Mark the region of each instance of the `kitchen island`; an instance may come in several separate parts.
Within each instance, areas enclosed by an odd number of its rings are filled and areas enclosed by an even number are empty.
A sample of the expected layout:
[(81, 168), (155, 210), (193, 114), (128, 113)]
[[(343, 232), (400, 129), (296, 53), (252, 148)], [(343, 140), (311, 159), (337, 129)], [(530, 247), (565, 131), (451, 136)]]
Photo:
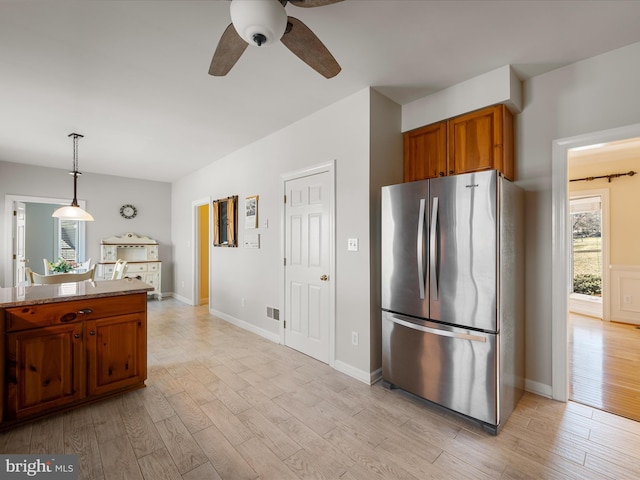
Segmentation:
[(8, 428), (21, 422), (97, 400), (119, 393), (144, 387), (147, 374), (147, 292), (154, 288), (136, 279), (0, 288), (0, 429)]

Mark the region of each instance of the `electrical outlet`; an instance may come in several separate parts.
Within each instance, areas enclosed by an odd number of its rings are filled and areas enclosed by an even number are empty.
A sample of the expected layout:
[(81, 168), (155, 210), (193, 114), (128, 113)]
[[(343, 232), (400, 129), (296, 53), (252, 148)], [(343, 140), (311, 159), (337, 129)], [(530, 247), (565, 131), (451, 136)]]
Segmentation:
[(350, 251), (358, 251), (358, 238), (349, 238), (348, 241), (347, 250)]
[(357, 346), (358, 346), (359, 342), (359, 339), (358, 332), (353, 331), (351, 334), (351, 339), (352, 345)]
[(628, 295), (624, 295), (623, 298), (623, 303), (626, 304), (631, 304), (632, 302), (632, 296)]

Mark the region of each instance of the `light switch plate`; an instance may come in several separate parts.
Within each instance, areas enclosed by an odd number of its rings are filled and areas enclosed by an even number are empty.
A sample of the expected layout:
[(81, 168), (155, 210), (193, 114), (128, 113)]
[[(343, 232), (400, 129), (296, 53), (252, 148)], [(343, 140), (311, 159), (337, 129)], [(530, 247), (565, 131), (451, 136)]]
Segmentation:
[(358, 251), (358, 238), (349, 238), (348, 241), (348, 251)]

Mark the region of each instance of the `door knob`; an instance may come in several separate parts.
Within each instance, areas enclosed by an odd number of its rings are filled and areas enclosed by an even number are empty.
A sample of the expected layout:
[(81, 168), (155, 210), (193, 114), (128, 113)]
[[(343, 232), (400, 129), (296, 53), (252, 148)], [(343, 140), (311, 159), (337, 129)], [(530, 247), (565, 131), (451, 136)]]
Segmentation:
[(326, 281), (328, 280), (328, 276), (326, 275), (322, 275), (320, 278), (321, 281)]

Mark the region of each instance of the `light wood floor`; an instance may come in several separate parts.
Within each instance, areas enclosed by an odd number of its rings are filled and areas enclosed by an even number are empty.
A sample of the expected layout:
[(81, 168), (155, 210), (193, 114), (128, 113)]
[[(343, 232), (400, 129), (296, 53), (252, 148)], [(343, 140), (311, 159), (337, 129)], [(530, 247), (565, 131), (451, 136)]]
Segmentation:
[(81, 479), (135, 479), (158, 480), (258, 479), (267, 480), (306, 479), (533, 479), (550, 478), (597, 479), (601, 478), (636, 479), (640, 476), (640, 424), (635, 422), (572, 402), (564, 404), (526, 393), (501, 433), (494, 438), (473, 425), (395, 390), (387, 391), (381, 385), (367, 386), (301, 354), (261, 338), (210, 316), (205, 307), (190, 307), (171, 299), (149, 302), (149, 387), (73, 411), (56, 415), (0, 434), (0, 453), (79, 453)]
[(633, 325), (614, 322), (604, 322), (598, 319), (572, 314), (569, 318), (569, 344), (570, 398), (574, 401), (636, 420), (640, 420), (640, 330)]

